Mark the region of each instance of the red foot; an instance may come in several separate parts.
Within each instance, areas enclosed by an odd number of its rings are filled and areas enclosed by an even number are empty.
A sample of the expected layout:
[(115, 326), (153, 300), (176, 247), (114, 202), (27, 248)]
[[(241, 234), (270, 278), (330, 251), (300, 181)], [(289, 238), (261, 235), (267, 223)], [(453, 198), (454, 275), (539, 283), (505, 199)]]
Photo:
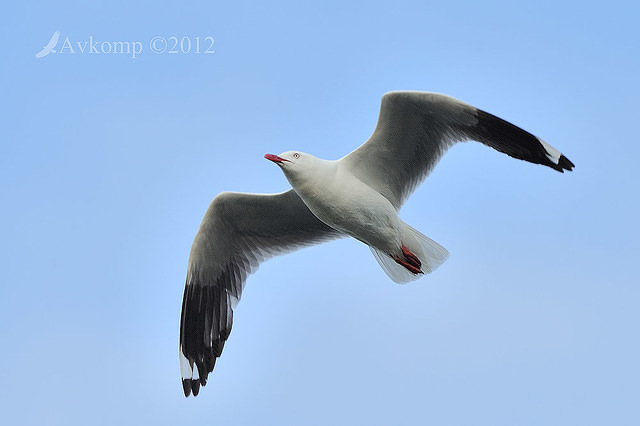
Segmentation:
[(419, 268), (421, 267), (421, 262), (416, 255), (411, 252), (406, 246), (402, 245), (402, 250), (404, 255), (408, 262), (414, 265)]
[(411, 252), (406, 246), (402, 245), (402, 251), (405, 259), (401, 259), (399, 256), (395, 256), (394, 259), (396, 262), (404, 267), (414, 274), (421, 274), (425, 273), (421, 269), (421, 262), (416, 255)]

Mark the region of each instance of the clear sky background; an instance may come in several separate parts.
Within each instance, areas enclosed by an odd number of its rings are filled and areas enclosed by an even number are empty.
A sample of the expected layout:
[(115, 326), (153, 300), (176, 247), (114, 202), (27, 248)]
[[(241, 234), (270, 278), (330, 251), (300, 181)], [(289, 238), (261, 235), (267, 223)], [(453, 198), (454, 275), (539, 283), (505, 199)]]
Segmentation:
[[(305, 4), (300, 1), (152, 3), (118, 1), (62, 2), (25, 1), (3, 6), (0, 135), (0, 284), (0, 410), (3, 424), (29, 425), (198, 424), (245, 425), (425, 425), (640, 425), (640, 353), (638, 188), (640, 68), (639, 6), (635, 3), (450, 1), (336, 2)], [(219, 191), (278, 192), (289, 188), (283, 174), (262, 155), (297, 149), (335, 160), (363, 143), (374, 129), (382, 94), (397, 89), (436, 91), (457, 97), (516, 124), (548, 141), (576, 164), (575, 172), (565, 174), (512, 159), (474, 142), (455, 146), (403, 208), (401, 218), (449, 249), (451, 257), (436, 273), (403, 287), (390, 282), (365, 246), (351, 239), (332, 242), (270, 260), (249, 278), (226, 348), (200, 397), (185, 399), (180, 384), (178, 354), (179, 315), (190, 245), (208, 204)], [(137, 56), (70, 51), (34, 58), (56, 30), (71, 43), (140, 41), (144, 50)], [(213, 53), (152, 53), (149, 45), (154, 36), (199, 39), (204, 52), (206, 37), (214, 37)]]

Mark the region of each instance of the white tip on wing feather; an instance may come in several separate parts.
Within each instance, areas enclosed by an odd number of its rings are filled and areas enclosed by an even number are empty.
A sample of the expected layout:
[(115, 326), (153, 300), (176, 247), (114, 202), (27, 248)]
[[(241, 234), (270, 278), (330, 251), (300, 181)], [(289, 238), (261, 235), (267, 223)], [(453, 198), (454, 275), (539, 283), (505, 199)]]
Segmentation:
[(200, 377), (199, 372), (199, 370), (197, 366), (195, 366), (195, 368), (193, 370), (193, 375), (192, 380), (197, 381), (199, 381)]
[(539, 141), (543, 146), (547, 153), (547, 158), (555, 164), (559, 164), (560, 158), (562, 156), (561, 152), (556, 149), (547, 143), (543, 140), (539, 138), (538, 139)]
[(193, 370), (190, 365), (188, 359), (184, 356), (182, 348), (182, 345), (180, 345), (179, 354), (180, 360), (180, 364), (181, 376), (183, 380), (186, 379), (191, 379), (193, 375)]

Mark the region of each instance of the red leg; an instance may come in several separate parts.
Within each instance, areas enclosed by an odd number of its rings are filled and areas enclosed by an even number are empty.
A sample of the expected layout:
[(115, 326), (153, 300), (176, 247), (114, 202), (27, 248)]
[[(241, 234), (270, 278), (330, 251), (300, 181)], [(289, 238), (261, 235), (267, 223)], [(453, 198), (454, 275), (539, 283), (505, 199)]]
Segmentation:
[(415, 274), (421, 274), (424, 272), (418, 267), (417, 267), (410, 263), (405, 260), (401, 259), (397, 256), (393, 258), (397, 263), (401, 265), (407, 269), (411, 272)]
[(411, 252), (406, 246), (402, 245), (402, 248), (403, 254), (409, 263), (413, 264), (417, 267), (420, 268), (421, 266), (421, 262), (416, 255)]
[(402, 259), (398, 256), (395, 256), (394, 259), (397, 263), (403, 266), (411, 272), (415, 274), (422, 274), (423, 272), (421, 269), (421, 262), (416, 255), (411, 252), (406, 246), (402, 245), (401, 249), (405, 258), (406, 259)]

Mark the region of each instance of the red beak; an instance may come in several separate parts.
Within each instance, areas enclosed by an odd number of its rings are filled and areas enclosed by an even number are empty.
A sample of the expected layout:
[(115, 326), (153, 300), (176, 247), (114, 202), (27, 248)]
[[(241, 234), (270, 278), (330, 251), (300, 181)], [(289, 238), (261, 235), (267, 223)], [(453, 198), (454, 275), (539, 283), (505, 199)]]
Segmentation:
[(276, 155), (270, 154), (265, 154), (264, 158), (265, 158), (275, 163), (282, 163), (289, 160), (287, 160)]

